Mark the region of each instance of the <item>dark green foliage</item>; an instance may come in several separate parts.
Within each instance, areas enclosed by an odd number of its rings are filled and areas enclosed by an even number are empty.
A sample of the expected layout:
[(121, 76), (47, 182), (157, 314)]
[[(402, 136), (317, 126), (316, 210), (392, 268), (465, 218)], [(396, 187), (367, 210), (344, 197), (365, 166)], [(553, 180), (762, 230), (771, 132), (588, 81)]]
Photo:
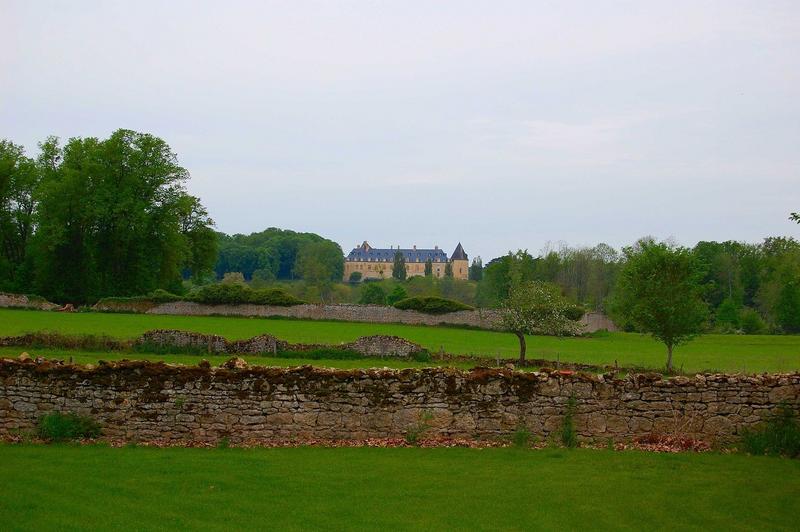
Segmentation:
[(150, 295), (146, 297), (156, 303), (163, 303), (179, 301), (184, 299), (180, 296), (172, 293), (162, 289), (157, 289), (150, 294)]
[(356, 283), (360, 282), (363, 276), (361, 272), (357, 271), (352, 271), (349, 277), (349, 282), (352, 283)]
[(643, 238), (636, 246), (625, 249), (626, 262), (619, 276), (615, 301), (619, 313), (642, 332), (647, 332), (666, 345), (668, 352), (666, 369), (672, 371), (672, 356), (674, 347), (689, 341), (703, 330), (707, 315), (707, 306), (701, 297), (702, 288), (699, 279), (702, 274), (694, 257), (688, 249), (675, 247)]
[(408, 295), (405, 289), (401, 286), (397, 284), (389, 294), (386, 299), (387, 305), (393, 305), (399, 301), (407, 298)]
[(479, 256), (473, 259), (473, 260), (469, 269), (468, 276), (469, 280), (476, 281), (481, 281), (483, 278), (483, 267), (482, 260)]
[(786, 404), (783, 404), (776, 414), (771, 415), (762, 425), (754, 429), (745, 431), (741, 438), (741, 450), (753, 455), (780, 455), (792, 458), (800, 457), (800, 426), (795, 411)]
[(578, 305), (570, 305), (565, 308), (564, 313), (567, 318), (573, 321), (578, 321), (583, 317), (585, 313), (585, 309)]
[(432, 411), (426, 410), (419, 414), (419, 417), (417, 423), (408, 429), (405, 438), (407, 443), (411, 445), (418, 445), (423, 434), (428, 431), (431, 427), (430, 421), (433, 419)]
[(200, 287), (188, 295), (186, 299), (192, 301), (204, 304), (216, 305), (223, 304), (255, 304), (279, 306), (292, 306), (306, 303), (280, 289), (262, 289), (254, 290), (241, 283), (218, 283)]
[(741, 329), (744, 333), (749, 335), (754, 334), (763, 334), (766, 329), (766, 325), (758, 312), (753, 309), (746, 308), (742, 310), (739, 317), (739, 321)]
[(577, 434), (574, 423), (574, 415), (576, 410), (577, 402), (574, 396), (570, 396), (568, 400), (564, 416), (562, 420), (559, 436), (563, 446), (569, 448), (574, 448), (578, 446)]
[(100, 435), (101, 429), (100, 425), (91, 418), (87, 416), (82, 416), (72, 413), (68, 413), (52, 412), (41, 417), (38, 422), (37, 429), (37, 434), (41, 439), (52, 442), (60, 442), (69, 441), (87, 438), (96, 438)]
[(436, 297), (423, 297), (418, 297), (406, 298), (395, 303), (393, 307), (403, 310), (413, 310), (429, 314), (444, 314), (464, 310), (473, 310), (474, 307), (452, 300)]
[[(314, 233), (300, 233), (288, 230), (270, 228), (260, 232), (247, 235), (238, 234), (230, 236), (220, 233), (220, 250), (215, 269), (218, 279), (228, 272), (242, 272), (246, 280), (251, 280), (257, 270), (261, 279), (270, 280), (274, 279), (283, 280), (293, 279), (311, 273), (316, 275), (322, 268), (328, 273), (331, 280), (341, 280), (344, 272), (343, 254), (339, 245)], [(309, 268), (308, 264), (298, 266), (297, 261), (305, 245), (323, 243), (317, 249), (322, 267)]]
[(395, 253), (394, 258), (392, 269), (392, 277), (398, 280), (405, 280), (407, 275), (405, 257), (400, 251)]
[(777, 323), (785, 333), (800, 333), (800, 280), (791, 280), (784, 285), (780, 290), (775, 310)]
[(512, 442), (515, 448), (526, 449), (530, 447), (531, 436), (530, 432), (524, 424), (519, 424), (516, 430), (512, 435)]
[(447, 278), (453, 278), (453, 270), (452, 263), (448, 262), (445, 266), (444, 275)]
[(740, 312), (732, 298), (726, 298), (718, 307), (715, 314), (715, 321), (718, 329), (723, 332), (730, 332), (739, 328), (739, 316)]
[(290, 306), (306, 304), (306, 302), (297, 298), (281, 289), (257, 289), (250, 292), (247, 302), (257, 304), (276, 306)]
[(429, 351), (425, 350), (421, 351), (415, 352), (410, 355), (413, 361), (420, 362), (431, 362), (433, 359)]
[(432, 261), (430, 258), (426, 260), (424, 270), (424, 276), (427, 277), (432, 277), (433, 273), (433, 266)]
[(378, 283), (365, 283), (362, 287), (359, 303), (364, 304), (371, 304), (384, 305), (386, 302), (386, 294), (383, 288)]
[(333, 347), (327, 347), (308, 350), (280, 350), (275, 354), (269, 354), (278, 358), (320, 360), (353, 360), (364, 359), (365, 356), (353, 350), (341, 349)]

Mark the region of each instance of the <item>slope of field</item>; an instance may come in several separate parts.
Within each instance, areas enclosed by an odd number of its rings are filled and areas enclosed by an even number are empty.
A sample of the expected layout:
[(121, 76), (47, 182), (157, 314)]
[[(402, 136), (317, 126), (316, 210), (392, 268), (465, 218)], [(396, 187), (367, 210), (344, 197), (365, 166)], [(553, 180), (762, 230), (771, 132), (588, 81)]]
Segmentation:
[(173, 530), (177, 529), (216, 530), (417, 530), (603, 530), (695, 529), (700, 530), (796, 530), (800, 479), (800, 461), (715, 454), (665, 454), (587, 450), (448, 449), (302, 448), (276, 449), (169, 449), (0, 445), (3, 479), (0, 485), (0, 512), (6, 530)]
[[(250, 318), (171, 316), (133, 314), (65, 313), (0, 309), (0, 336), (39, 331), (53, 331), (76, 334), (104, 334), (121, 338), (135, 338), (147, 330), (161, 328), (187, 330), (221, 335), (231, 339), (243, 338), (268, 333), (292, 342), (323, 343), (333, 344), (351, 341), (362, 335), (379, 334), (397, 335), (419, 343), (435, 353), (442, 348), (450, 353), (509, 358), (517, 355), (518, 343), (513, 335), (499, 332), (438, 327), (340, 322), (277, 320)], [(705, 335), (676, 350), (676, 366), (687, 371), (716, 370), (734, 372), (792, 371), (800, 369), (800, 336), (765, 336)], [(528, 357), (594, 364), (618, 364), (655, 368), (664, 367), (665, 348), (647, 336), (629, 333), (612, 333), (604, 337), (559, 339), (551, 337), (529, 337)]]

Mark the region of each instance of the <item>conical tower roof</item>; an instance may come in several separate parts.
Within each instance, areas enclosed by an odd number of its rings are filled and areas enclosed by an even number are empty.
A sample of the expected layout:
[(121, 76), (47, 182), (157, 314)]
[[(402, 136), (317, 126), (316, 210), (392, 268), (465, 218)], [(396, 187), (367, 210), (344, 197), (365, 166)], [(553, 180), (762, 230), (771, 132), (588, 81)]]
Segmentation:
[(456, 248), (451, 256), (451, 260), (468, 260), (467, 255), (464, 250), (461, 243), (459, 242)]

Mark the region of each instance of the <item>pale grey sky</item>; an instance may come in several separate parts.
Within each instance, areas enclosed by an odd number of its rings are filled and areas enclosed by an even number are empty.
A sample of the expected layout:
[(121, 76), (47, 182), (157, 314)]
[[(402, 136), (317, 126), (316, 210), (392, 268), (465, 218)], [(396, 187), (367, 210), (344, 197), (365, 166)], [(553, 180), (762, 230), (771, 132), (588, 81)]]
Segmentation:
[(540, 249), (550, 240), (585, 246), (603, 241), (618, 247), (647, 234), (691, 245), (702, 239), (757, 241), (768, 235), (800, 236), (800, 227), (787, 221), (788, 212), (800, 210), (800, 1), (533, 2), (463, 1), (112, 2), (0, 0), (0, 136), (25, 145), (32, 154), (46, 135), (104, 137), (121, 126), (164, 137), (193, 176), (187, 188), (202, 199), (222, 231), (250, 233), (271, 226), (316, 232), (340, 242), (345, 252), (367, 238), (375, 246), (442, 246), (449, 253), (460, 240), (469, 254), (489, 259), (513, 248)]

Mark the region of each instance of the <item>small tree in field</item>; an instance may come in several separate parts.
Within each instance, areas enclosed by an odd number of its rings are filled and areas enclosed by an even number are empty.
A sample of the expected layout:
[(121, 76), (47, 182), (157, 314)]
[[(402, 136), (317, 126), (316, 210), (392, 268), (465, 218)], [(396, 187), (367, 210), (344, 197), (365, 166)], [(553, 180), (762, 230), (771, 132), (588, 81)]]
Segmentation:
[(397, 251), (394, 256), (392, 271), (392, 275), (395, 279), (400, 280), (405, 280), (407, 275), (406, 269), (406, 265), (405, 256), (399, 251)]
[(674, 347), (689, 341), (702, 331), (708, 312), (707, 306), (701, 298), (700, 271), (690, 250), (648, 240), (641, 240), (636, 246), (623, 249), (626, 260), (618, 279), (615, 300), (616, 310), (641, 332), (646, 332), (667, 346), (667, 371), (673, 371), (672, 357)]
[(430, 258), (426, 260), (424, 270), (424, 275), (427, 277), (431, 277), (433, 274), (433, 266), (432, 261)]
[(518, 338), (520, 347), (520, 364), (525, 364), (526, 348), (525, 335), (540, 334), (559, 336), (578, 334), (579, 324), (566, 316), (570, 305), (561, 295), (558, 287), (544, 282), (533, 282), (529, 281), (514, 284), (510, 289), (507, 299), (503, 302), (500, 315), (500, 323), (504, 329), (515, 334)]

